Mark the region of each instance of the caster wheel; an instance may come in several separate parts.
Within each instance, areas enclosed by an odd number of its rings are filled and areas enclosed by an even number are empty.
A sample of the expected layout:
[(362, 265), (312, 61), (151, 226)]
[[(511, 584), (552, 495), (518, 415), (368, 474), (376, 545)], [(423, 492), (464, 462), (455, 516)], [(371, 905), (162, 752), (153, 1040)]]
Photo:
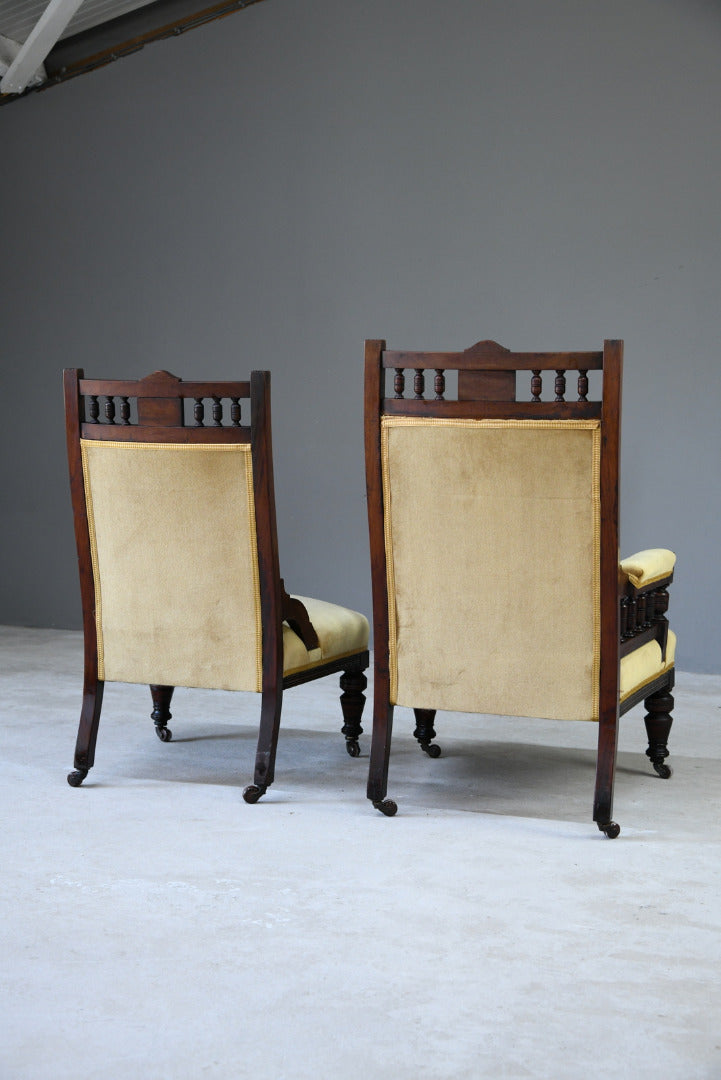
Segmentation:
[(171, 741), (172, 737), (172, 731), (168, 727), (164, 726), (158, 726), (155, 728), (157, 737), (163, 742), (167, 742)]
[(618, 837), (620, 833), (620, 826), (616, 823), (612, 821), (604, 825), (599, 824), (599, 828), (605, 835), (608, 839), (614, 839)]
[(360, 756), (360, 748), (359, 744), (357, 740), (347, 740), (346, 743), (346, 748), (347, 752), (352, 758), (356, 758)]
[(424, 750), (430, 758), (435, 759), (440, 758), (442, 750), (438, 744), (430, 744), (423, 747)]
[(253, 784), (247, 786), (243, 791), (243, 798), (246, 803), (253, 804), (258, 802), (258, 801), (265, 792), (266, 788)]
[(380, 811), (385, 816), (391, 817), (395, 815), (397, 811), (397, 804), (391, 799), (386, 799), (373, 802), (374, 808)]
[(654, 769), (658, 776), (664, 779), (670, 778), (672, 774), (672, 770), (669, 766), (664, 763), (652, 763)]
[(84, 769), (76, 769), (68, 774), (67, 779), (68, 784), (73, 787), (79, 787), (87, 776), (88, 770)]

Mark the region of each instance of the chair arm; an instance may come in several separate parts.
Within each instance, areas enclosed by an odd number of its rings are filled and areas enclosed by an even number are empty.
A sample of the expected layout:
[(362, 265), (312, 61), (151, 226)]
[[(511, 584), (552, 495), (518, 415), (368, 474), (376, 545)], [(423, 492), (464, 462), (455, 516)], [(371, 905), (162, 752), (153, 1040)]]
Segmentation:
[(672, 581), (676, 557), (674, 553), (666, 549), (648, 549), (622, 560), (619, 566), (619, 625), (622, 657), (653, 639), (659, 642), (664, 663), (668, 636), (668, 621), (666, 617), (669, 601), (667, 587)]
[(621, 560), (619, 567), (619, 576), (622, 583), (628, 583), (636, 590), (645, 589), (658, 582), (672, 579), (676, 558), (675, 553), (667, 549), (646, 549)]
[(283, 580), (281, 578), (282, 610), (282, 618), (299, 637), (308, 651), (319, 648), (319, 641), (316, 631), (311, 622), (306, 607), (298, 598), (290, 596), (286, 591)]

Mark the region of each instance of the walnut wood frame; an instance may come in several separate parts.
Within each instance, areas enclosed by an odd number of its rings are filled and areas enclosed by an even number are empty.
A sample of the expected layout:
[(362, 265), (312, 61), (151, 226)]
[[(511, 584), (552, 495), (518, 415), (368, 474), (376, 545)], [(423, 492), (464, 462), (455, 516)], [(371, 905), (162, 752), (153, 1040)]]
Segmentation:
[[(396, 803), (386, 795), (394, 708), (390, 700), (389, 627), (381, 456), (381, 420), (384, 415), (436, 417), (527, 419), (600, 419), (601, 425), (600, 493), (601, 509), (600, 568), (600, 646), (598, 750), (593, 815), (599, 829), (613, 839), (620, 831), (612, 816), (619, 715), (644, 699), (647, 705), (648, 755), (660, 776), (668, 776), (666, 743), (671, 724), (673, 668), (619, 706), (620, 656), (655, 637), (665, 653), (667, 627), (663, 597), (671, 576), (640, 591), (618, 584), (619, 534), (619, 464), (623, 343), (619, 340), (606, 340), (602, 351), (574, 353), (514, 353), (493, 341), (481, 341), (463, 352), (389, 352), (383, 339), (365, 341), (365, 449), (373, 596), (374, 660), (374, 715), (367, 795), (375, 807), (390, 817), (397, 811)], [(621, 644), (619, 602), (654, 590), (660, 598), (653, 620), (646, 619)], [(432, 742), (435, 711), (416, 707), (416, 739), (431, 757), (441, 752)], [(532, 372), (530, 401), (516, 401), (516, 380), (519, 372)], [(588, 401), (588, 370), (602, 373), (602, 400)], [(458, 400), (445, 400), (445, 371), (458, 371)], [(554, 372), (555, 401), (541, 401), (542, 373)], [(566, 401), (566, 371), (578, 371), (578, 401)], [(386, 370), (395, 369), (394, 397), (386, 396)], [(434, 371), (434, 398), (425, 397), (426, 372)], [(412, 369), (414, 397), (405, 397), (406, 370)]]
[[(269, 371), (252, 371), (249, 382), (187, 382), (163, 370), (139, 380), (88, 380), (81, 369), (64, 370), (64, 389), (69, 470), (80, 579), (84, 636), (84, 672), (83, 697), (73, 768), (67, 779), (71, 786), (80, 786), (94, 762), (104, 685), (98, 674), (98, 647), (95, 616), (95, 591), (80, 439), (170, 443), (250, 444), (251, 449), (262, 624), (262, 677), (261, 710), (254, 780), (243, 792), (246, 802), (256, 802), (273, 782), (282, 703), (284, 689), (335, 673), (341, 673), (343, 730), (349, 755), (358, 757), (369, 654), (367, 650), (322, 663), (305, 671), (283, 675), (283, 621), (287, 620), (309, 650), (319, 643), (303, 603), (288, 596), (280, 575), (274, 489)], [(159, 738), (166, 743), (172, 736), (167, 726), (174, 686), (151, 685), (152, 717)], [(194, 399), (195, 426), (184, 424), (184, 400)], [(250, 424), (241, 423), (242, 401), (250, 404)], [(212, 422), (205, 425), (205, 400), (212, 401)], [(224, 422), (223, 399), (230, 399), (230, 424)], [(131, 420), (131, 401), (135, 402), (136, 418)], [(99, 399), (106, 398), (103, 411)]]

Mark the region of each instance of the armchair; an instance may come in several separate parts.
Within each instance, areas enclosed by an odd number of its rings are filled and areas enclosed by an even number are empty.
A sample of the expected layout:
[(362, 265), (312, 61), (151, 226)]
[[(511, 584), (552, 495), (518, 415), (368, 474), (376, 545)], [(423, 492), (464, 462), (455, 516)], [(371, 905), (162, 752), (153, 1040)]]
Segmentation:
[[(366, 463), (372, 574), (375, 663), (374, 716), (367, 797), (379, 811), (391, 817), (398, 808), (386, 792), (394, 705), (414, 708), (418, 744), (433, 758), (440, 754), (433, 725), (437, 710), (597, 721), (598, 749), (593, 818), (606, 837), (617, 837), (620, 827), (611, 819), (619, 716), (643, 699), (647, 708), (648, 755), (658, 775), (668, 778), (667, 739), (671, 724), (675, 640), (665, 616), (675, 556), (666, 550), (648, 550), (618, 564), (618, 487), (622, 341), (605, 341), (603, 351), (576, 353), (514, 353), (492, 341), (483, 341), (460, 353), (389, 352), (384, 341), (366, 341), (365, 398)], [(567, 400), (567, 372), (576, 372), (577, 400)], [(457, 396), (447, 393), (447, 371), (457, 380)], [(393, 371), (393, 397), (386, 389), (386, 372)]]
[(186, 382), (162, 370), (139, 380), (87, 380), (80, 369), (64, 371), (67, 446), (80, 578), (84, 633), (84, 689), (71, 785), (80, 786), (93, 764), (105, 680), (149, 684), (156, 732), (163, 742), (170, 741), (170, 702), (176, 685), (260, 692), (261, 710), (254, 780), (242, 793), (246, 802), (257, 802), (273, 781), (283, 690), (332, 673), (341, 673), (343, 733), (350, 756), (358, 756), (368, 661), (368, 622), (364, 615), (330, 603), (288, 594), (280, 577), (272, 460), (269, 372), (255, 371), (248, 382)]

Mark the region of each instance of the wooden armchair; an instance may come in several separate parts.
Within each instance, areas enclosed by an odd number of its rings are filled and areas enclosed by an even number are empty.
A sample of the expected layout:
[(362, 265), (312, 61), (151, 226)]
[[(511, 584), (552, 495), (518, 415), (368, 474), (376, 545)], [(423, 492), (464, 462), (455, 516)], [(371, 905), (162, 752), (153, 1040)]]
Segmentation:
[(149, 684), (156, 732), (163, 742), (171, 740), (169, 707), (175, 685), (260, 692), (262, 699), (254, 782), (242, 792), (247, 803), (257, 802), (273, 781), (283, 690), (335, 672), (341, 672), (343, 730), (349, 755), (358, 756), (368, 661), (368, 622), (363, 615), (326, 602), (288, 595), (280, 578), (272, 462), (269, 372), (252, 372), (249, 382), (186, 382), (162, 370), (138, 381), (86, 379), (80, 369), (64, 371), (67, 442), (81, 588), (85, 648), (83, 701), (70, 786), (80, 786), (93, 764), (105, 680)]
[[(660, 777), (671, 775), (665, 762), (673, 699), (675, 638), (665, 618), (675, 556), (666, 550), (645, 551), (618, 564), (618, 490), (622, 341), (605, 341), (603, 351), (576, 353), (514, 353), (489, 340), (457, 353), (391, 352), (378, 340), (366, 342), (365, 409), (366, 462), (373, 593), (375, 668), (374, 713), (368, 796), (378, 810), (391, 817), (398, 807), (386, 794), (394, 704), (414, 708), (418, 743), (433, 758), (440, 754), (433, 727), (436, 710), (598, 721), (598, 756), (593, 816), (600, 830), (613, 839), (621, 830), (611, 818), (619, 715), (644, 699), (651, 762)], [(566, 400), (569, 371), (575, 372), (573, 400)], [(458, 392), (452, 401), (446, 391), (448, 371)], [(388, 368), (394, 373), (392, 397), (385, 388)]]

